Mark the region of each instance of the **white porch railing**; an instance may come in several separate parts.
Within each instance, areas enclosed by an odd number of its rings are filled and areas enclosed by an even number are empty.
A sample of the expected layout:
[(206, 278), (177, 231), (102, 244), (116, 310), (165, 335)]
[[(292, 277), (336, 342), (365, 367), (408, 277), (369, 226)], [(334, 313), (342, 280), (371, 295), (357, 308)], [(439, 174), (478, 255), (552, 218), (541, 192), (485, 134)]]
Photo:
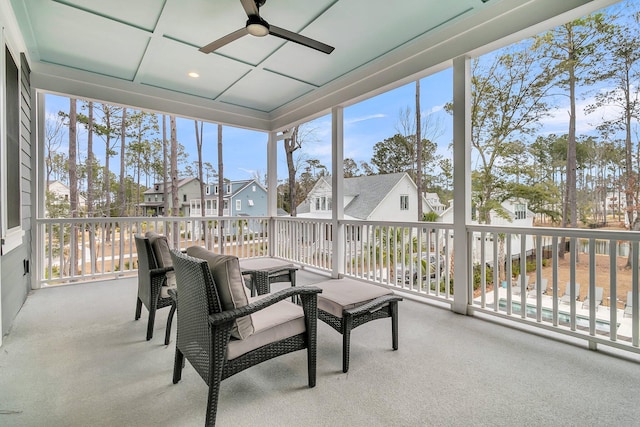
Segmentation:
[[(590, 348), (605, 344), (639, 353), (640, 311), (638, 306), (639, 288), (639, 251), (640, 233), (624, 231), (542, 228), (525, 229), (513, 227), (469, 226), (468, 240), (474, 264), (468, 273), (474, 286), (469, 288), (472, 312), (488, 314), (588, 340)], [(500, 271), (494, 268), (494, 259), (504, 266)], [(600, 291), (602, 300), (594, 298)]]
[(248, 217), (200, 218), (166, 217), (119, 218), (37, 219), (38, 238), (36, 239), (37, 263), (36, 275), (40, 285), (58, 284), (134, 274), (137, 272), (137, 256), (133, 234), (154, 231), (166, 235), (172, 248), (185, 248), (192, 245), (201, 245), (217, 252), (229, 253), (244, 258), (263, 256), (268, 254), (267, 228), (269, 222), (268, 218)]
[[(335, 272), (334, 265), (343, 265), (341, 275), (367, 281), (451, 305), (454, 299), (453, 285), (465, 287), (471, 314), (495, 317), (583, 339), (593, 348), (601, 343), (640, 354), (640, 233), (623, 231), (483, 226), (467, 226), (466, 252), (471, 261), (465, 278), (453, 278), (455, 251), (452, 224), (412, 222), (406, 223), (363, 221), (338, 221), (344, 244), (334, 253), (335, 230), (332, 221), (303, 218), (208, 217), (204, 218), (148, 218), (38, 219), (37, 272), (39, 283), (45, 285), (135, 274), (137, 257), (132, 235), (150, 230), (166, 234), (173, 248), (196, 245), (246, 258), (270, 255), (322, 271)], [(567, 283), (580, 284), (579, 290), (569, 285), (569, 296), (563, 296)], [(585, 297), (602, 292), (602, 301)], [(77, 248), (74, 256), (70, 248)], [(567, 250), (563, 257), (561, 247)]]

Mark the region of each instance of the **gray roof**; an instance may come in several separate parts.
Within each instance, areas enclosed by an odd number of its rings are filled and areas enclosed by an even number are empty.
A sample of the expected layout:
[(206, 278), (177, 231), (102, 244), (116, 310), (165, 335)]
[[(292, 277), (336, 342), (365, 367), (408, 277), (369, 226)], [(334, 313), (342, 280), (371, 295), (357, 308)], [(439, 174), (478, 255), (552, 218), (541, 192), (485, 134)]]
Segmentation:
[[(403, 177), (406, 173), (388, 174), (364, 176), (345, 178), (343, 182), (344, 192), (344, 197), (353, 197), (350, 203), (344, 207), (344, 214), (357, 219), (367, 219), (376, 208)], [(306, 200), (296, 208), (297, 214), (310, 213), (310, 203)], [(325, 180), (330, 186), (332, 181)]]
[(367, 219), (375, 209), (403, 177), (405, 173), (362, 176), (344, 179), (344, 196), (356, 196), (344, 209), (344, 214), (360, 219)]

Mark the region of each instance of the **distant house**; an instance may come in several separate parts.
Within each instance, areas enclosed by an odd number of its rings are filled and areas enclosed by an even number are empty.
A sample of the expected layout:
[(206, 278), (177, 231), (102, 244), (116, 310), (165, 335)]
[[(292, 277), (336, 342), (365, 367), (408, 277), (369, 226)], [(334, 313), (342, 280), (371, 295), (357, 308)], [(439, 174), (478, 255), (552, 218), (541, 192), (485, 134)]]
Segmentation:
[[(491, 221), (492, 225), (515, 227), (533, 227), (533, 222), (535, 214), (529, 210), (526, 200), (514, 198), (503, 202), (502, 205), (507, 214), (507, 218), (500, 216), (493, 212), (491, 216)], [(520, 235), (514, 234), (511, 237), (511, 251), (512, 257), (519, 257), (521, 250), (521, 242)], [(485, 238), (486, 242), (485, 251), (485, 259), (488, 263), (493, 261), (493, 236), (487, 235)], [(480, 262), (481, 235), (477, 235), (472, 250), (473, 262)], [(453, 201), (451, 201), (450, 206), (442, 213), (441, 218), (442, 222), (449, 223), (453, 223)], [(528, 253), (535, 248), (534, 240), (532, 235), (528, 234), (525, 241), (525, 251)], [(479, 224), (474, 214), (471, 224)], [(450, 236), (451, 240), (454, 236)]]
[[(267, 191), (257, 180), (251, 180), (229, 181), (225, 182), (222, 190), (223, 194), (223, 216), (267, 216)], [(218, 184), (209, 184), (205, 186), (205, 203), (204, 216), (201, 207), (200, 193), (190, 200), (190, 212), (192, 217), (209, 216), (218, 216), (218, 201), (220, 190)]]
[[(169, 212), (164, 212), (164, 187), (163, 183), (155, 183), (152, 187), (143, 193), (143, 202), (138, 205), (142, 208), (143, 215), (150, 216), (171, 216), (172, 203), (171, 190), (169, 186), (168, 190), (168, 202)], [(190, 216), (190, 200), (199, 196), (200, 192), (199, 181), (197, 178), (183, 178), (178, 183), (178, 197), (179, 209), (178, 216)]]
[[(267, 215), (267, 190), (257, 180), (253, 180), (226, 181), (220, 190), (218, 184), (209, 184), (205, 186), (205, 206), (204, 213), (201, 207), (201, 203), (200, 194), (190, 200), (190, 207), (191, 217), (218, 217), (218, 201), (221, 190), (223, 196), (223, 216), (228, 217), (259, 217)], [(246, 230), (260, 230), (260, 220), (247, 219), (242, 222), (242, 228)], [(234, 234), (237, 232), (240, 220), (232, 222), (232, 228), (227, 228), (227, 232)], [(200, 233), (199, 224), (196, 223), (196, 233)]]
[[(389, 174), (364, 176), (345, 178), (343, 182), (344, 212), (345, 219), (369, 220), (374, 221), (418, 221), (418, 205), (417, 186), (406, 172)], [(298, 217), (325, 218), (331, 218), (332, 204), (332, 195), (330, 178), (321, 177), (309, 193), (305, 201), (298, 206), (296, 212)], [(435, 211), (423, 197), (423, 212)]]
[[(50, 202), (58, 204), (70, 204), (70, 188), (65, 184), (58, 180), (52, 181), (47, 181), (47, 190), (52, 198)], [(87, 205), (85, 197), (78, 192), (78, 209), (82, 211), (86, 210)]]
[(437, 193), (424, 193), (424, 198), (429, 207), (431, 211), (435, 212), (441, 215), (446, 209), (446, 206), (441, 202), (439, 197)]

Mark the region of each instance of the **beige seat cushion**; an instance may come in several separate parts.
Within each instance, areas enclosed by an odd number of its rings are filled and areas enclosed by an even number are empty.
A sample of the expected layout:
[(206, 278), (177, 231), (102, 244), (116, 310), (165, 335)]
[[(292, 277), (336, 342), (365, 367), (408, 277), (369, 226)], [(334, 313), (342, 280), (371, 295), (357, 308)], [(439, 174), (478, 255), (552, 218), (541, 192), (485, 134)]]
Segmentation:
[[(248, 305), (248, 297), (239, 265), (239, 261), (237, 257), (229, 255), (222, 255), (211, 252), (202, 247), (197, 246), (187, 247), (187, 255), (207, 261), (214, 281), (223, 310), (230, 310)], [(246, 316), (236, 320), (234, 327), (232, 329), (232, 336), (241, 339), (245, 339), (255, 332), (251, 316)]]
[(324, 290), (318, 296), (318, 309), (329, 313), (338, 317), (342, 317), (343, 310), (357, 307), (384, 295), (394, 294), (391, 290), (378, 286), (349, 279), (333, 279), (328, 281), (312, 284)]
[[(255, 331), (251, 336), (243, 340), (231, 340), (228, 347), (227, 354), (227, 358), (230, 360), (270, 343), (297, 335), (305, 331), (305, 324), (304, 313), (302, 307), (287, 301), (281, 301), (251, 315)], [(250, 298), (251, 301), (261, 298)]]
[(292, 263), (274, 258), (266, 257), (256, 258), (244, 259), (240, 260), (240, 265), (242, 269), (254, 270), (269, 269), (288, 266), (293, 266)]
[[(149, 240), (158, 266), (162, 268), (165, 267), (171, 267), (173, 266), (170, 254), (170, 250), (166, 236), (148, 230), (145, 235)], [(176, 287), (176, 281), (175, 272), (171, 271), (166, 273), (167, 277), (166, 287)], [(162, 289), (160, 295), (164, 298), (169, 296), (162, 296), (162, 292), (166, 295), (166, 290)]]

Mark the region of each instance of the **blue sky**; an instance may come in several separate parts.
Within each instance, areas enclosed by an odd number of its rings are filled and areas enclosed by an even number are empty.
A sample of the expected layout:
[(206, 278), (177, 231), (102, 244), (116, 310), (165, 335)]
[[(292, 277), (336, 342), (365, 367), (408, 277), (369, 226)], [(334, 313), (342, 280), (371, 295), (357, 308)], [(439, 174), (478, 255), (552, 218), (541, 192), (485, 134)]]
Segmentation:
[[(399, 128), (400, 112), (408, 107), (415, 110), (415, 83), (407, 85), (345, 108), (344, 115), (345, 157), (353, 158), (357, 162), (365, 161), (370, 164), (374, 144), (396, 134)], [(267, 167), (266, 156), (267, 134), (228, 126), (223, 126), (223, 157), (225, 178), (235, 180), (251, 178), (257, 173), (264, 177)], [(430, 115), (432, 120), (440, 122), (441, 134), (436, 140), (441, 153), (447, 155), (447, 148), (451, 140), (451, 117), (442, 110), (443, 105), (451, 100), (452, 76), (451, 70), (446, 70), (437, 74), (421, 80), (421, 105), (424, 117)], [(315, 120), (307, 125), (314, 130), (300, 153), (303, 159), (317, 159), (330, 170), (331, 164), (331, 116), (324, 116)], [(184, 145), (192, 161), (197, 160), (193, 120), (178, 118), (177, 123), (179, 142)], [(205, 123), (203, 145), (204, 159), (217, 168), (217, 123)], [(68, 98), (47, 94), (46, 103), (47, 115), (56, 115), (59, 110), (68, 111)], [(286, 179), (287, 169), (282, 143), (278, 144), (278, 179)], [(96, 143), (96, 155), (101, 161), (104, 157), (104, 150), (100, 151), (101, 144)], [(66, 139), (60, 149), (67, 151)], [(84, 138), (84, 133), (80, 132), (79, 138)], [(115, 168), (119, 167), (115, 161)]]

